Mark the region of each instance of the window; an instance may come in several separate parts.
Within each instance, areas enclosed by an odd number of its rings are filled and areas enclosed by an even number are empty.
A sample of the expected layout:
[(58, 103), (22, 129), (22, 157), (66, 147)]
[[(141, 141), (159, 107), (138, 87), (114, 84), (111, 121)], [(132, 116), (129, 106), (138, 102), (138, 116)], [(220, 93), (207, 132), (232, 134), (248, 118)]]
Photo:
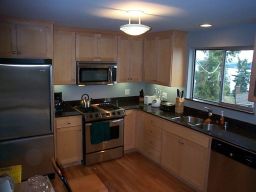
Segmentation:
[(252, 112), (254, 107), (254, 103), (248, 101), (249, 81), (250, 80), (251, 68), (253, 57), (253, 50), (245, 49), (216, 49), (212, 50), (208, 49), (195, 49), (194, 72), (193, 87), (192, 92), (192, 96), (193, 100), (203, 101), (245, 111)]

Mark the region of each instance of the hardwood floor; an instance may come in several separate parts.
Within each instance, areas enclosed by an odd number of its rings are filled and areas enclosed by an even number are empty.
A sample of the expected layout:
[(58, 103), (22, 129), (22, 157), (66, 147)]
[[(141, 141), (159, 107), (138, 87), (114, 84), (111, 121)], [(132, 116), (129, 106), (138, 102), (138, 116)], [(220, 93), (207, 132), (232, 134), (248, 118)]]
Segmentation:
[[(193, 190), (169, 174), (163, 169), (140, 154), (136, 152), (132, 152), (134, 153), (127, 154), (122, 158), (90, 166), (81, 165), (70, 167), (65, 169), (68, 179), (78, 178), (82, 176), (91, 174), (95, 173), (105, 185), (108, 188), (109, 192), (146, 192), (150, 191), (155, 192), (192, 192)], [(60, 192), (64, 191), (61, 182), (57, 176), (53, 182), (56, 192)]]

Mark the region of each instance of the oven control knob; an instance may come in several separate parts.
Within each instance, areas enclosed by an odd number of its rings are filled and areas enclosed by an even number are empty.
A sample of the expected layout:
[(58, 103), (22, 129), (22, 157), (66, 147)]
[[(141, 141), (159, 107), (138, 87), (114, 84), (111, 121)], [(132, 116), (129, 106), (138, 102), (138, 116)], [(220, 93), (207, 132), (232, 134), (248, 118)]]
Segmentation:
[(110, 115), (110, 113), (106, 113), (106, 116), (109, 117)]

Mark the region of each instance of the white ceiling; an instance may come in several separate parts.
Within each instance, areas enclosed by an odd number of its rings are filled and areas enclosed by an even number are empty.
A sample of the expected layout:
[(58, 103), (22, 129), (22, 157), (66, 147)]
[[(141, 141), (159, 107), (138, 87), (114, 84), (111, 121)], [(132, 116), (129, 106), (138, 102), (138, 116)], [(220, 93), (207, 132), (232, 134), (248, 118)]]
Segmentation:
[(22, 18), (32, 19), (49, 20), (61, 25), (83, 27), (87, 28), (106, 29), (118, 31), (120, 26), (129, 22), (126, 13), (127, 10), (139, 10), (144, 11), (145, 14), (141, 16), (142, 23), (151, 26), (153, 31), (160, 31), (172, 29), (177, 29), (191, 31), (199, 29), (199, 25), (203, 23), (212, 23), (216, 28), (236, 25), (252, 23), (256, 24), (256, 0), (153, 0), (138, 1), (128, 0), (0, 0), (0, 14), (9, 16), (24, 17)]

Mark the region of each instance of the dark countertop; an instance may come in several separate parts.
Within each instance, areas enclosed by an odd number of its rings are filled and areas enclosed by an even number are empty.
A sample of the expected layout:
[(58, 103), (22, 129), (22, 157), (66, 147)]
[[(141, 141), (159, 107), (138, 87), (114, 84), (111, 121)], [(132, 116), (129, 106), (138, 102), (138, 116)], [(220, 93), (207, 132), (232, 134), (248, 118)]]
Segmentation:
[[(118, 99), (118, 102), (114, 98), (112, 104), (116, 104), (117, 102), (121, 108), (122, 107), (127, 110), (132, 109), (138, 109), (150, 114), (154, 115), (159, 117), (181, 125), (191, 129), (210, 136), (224, 141), (243, 148), (249, 151), (256, 153), (256, 125), (250, 124), (225, 117), (225, 121), (228, 121), (228, 126), (226, 130), (221, 127), (214, 128), (210, 130), (206, 130), (199, 126), (192, 126), (182, 122), (171, 119), (177, 116), (174, 112), (164, 112), (158, 108), (154, 108), (150, 106), (146, 105), (140, 106), (138, 105), (137, 98), (133, 97), (135, 98), (131, 98), (126, 102), (123, 100)], [(72, 107), (80, 103), (77, 101), (73, 101), (69, 102), (65, 102), (63, 106), (63, 111), (55, 113), (55, 117), (61, 117), (79, 115), (81, 114)], [(207, 113), (202, 111), (197, 110), (190, 108), (185, 108), (183, 116), (189, 115), (205, 119), (207, 117)], [(219, 119), (219, 116), (214, 115), (213, 120)]]
[[(243, 148), (249, 151), (256, 153), (256, 127), (254, 124), (254, 130), (252, 130), (240, 127), (234, 126), (234, 124), (228, 125), (227, 129), (225, 130), (221, 127), (214, 128), (210, 130), (205, 129), (200, 126), (192, 126), (182, 122), (174, 120), (171, 118), (178, 116), (174, 113), (168, 112), (164, 112), (158, 108), (152, 108), (154, 107), (144, 105), (144, 106), (140, 108), (143, 111), (148, 113), (170, 121), (187, 127), (191, 129), (205, 134), (210, 136), (224, 141)], [(192, 115), (193, 117), (193, 114), (189, 114)]]

